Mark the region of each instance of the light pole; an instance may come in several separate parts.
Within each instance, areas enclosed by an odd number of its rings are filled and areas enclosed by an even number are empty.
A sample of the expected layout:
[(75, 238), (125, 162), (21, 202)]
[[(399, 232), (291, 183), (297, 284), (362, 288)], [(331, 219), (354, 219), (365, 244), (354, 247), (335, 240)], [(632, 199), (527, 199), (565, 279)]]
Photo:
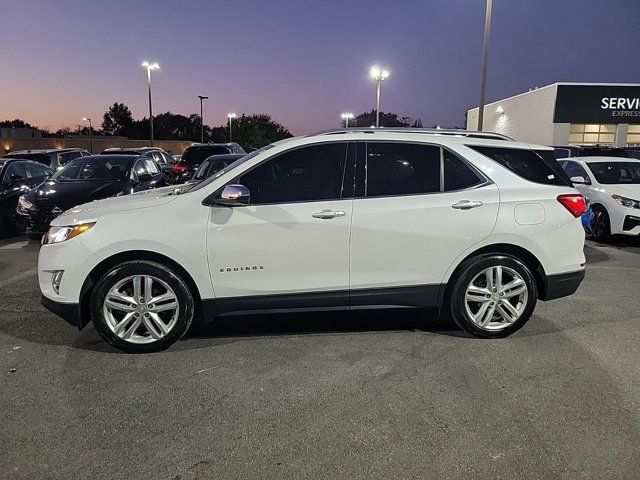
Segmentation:
[(482, 72), (481, 76), (480, 101), (478, 117), (478, 131), (483, 131), (483, 122), (485, 102), (486, 79), (487, 71), (488, 51), (488, 47), (492, 13), (492, 0), (486, 0), (486, 9), (484, 33), (483, 46)]
[(381, 91), (381, 83), (389, 77), (390, 72), (377, 66), (375, 66), (370, 69), (370, 75), (372, 79), (376, 81), (376, 127), (379, 127), (380, 99)]
[(147, 72), (148, 88), (149, 110), (150, 132), (150, 145), (153, 146), (154, 144), (153, 121), (152, 104), (151, 76), (151, 71), (156, 70), (160, 68), (158, 62), (153, 62), (145, 61), (140, 65), (146, 68)]
[(226, 116), (228, 117), (229, 127), (229, 142), (233, 141), (232, 140), (232, 119), (238, 118), (237, 117), (236, 113), (230, 113)]
[(92, 126), (91, 119), (87, 117), (83, 117), (83, 121), (88, 121), (89, 125), (90, 146), (90, 150), (89, 148), (90, 153), (93, 153), (93, 140), (92, 136), (93, 136), (92, 130)]
[(210, 97), (198, 95), (198, 97), (200, 100), (200, 107), (201, 127), (201, 143), (204, 143), (204, 129), (203, 110), (203, 101), (204, 99), (208, 99)]
[(348, 128), (349, 124), (349, 120), (354, 118), (354, 115), (351, 113), (342, 113), (341, 116), (345, 123), (345, 128)]

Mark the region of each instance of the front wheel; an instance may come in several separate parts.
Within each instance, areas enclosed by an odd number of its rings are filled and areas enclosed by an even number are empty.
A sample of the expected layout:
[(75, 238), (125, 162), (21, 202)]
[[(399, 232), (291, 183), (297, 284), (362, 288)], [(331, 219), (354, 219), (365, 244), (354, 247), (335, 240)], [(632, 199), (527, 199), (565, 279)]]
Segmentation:
[(97, 331), (107, 342), (120, 350), (130, 353), (143, 353), (164, 350), (181, 338), (187, 331), (193, 319), (194, 301), (188, 286), (172, 269), (160, 263), (148, 261), (130, 261), (118, 265), (109, 270), (97, 283), (91, 296), (91, 317)]
[(610, 218), (606, 209), (602, 206), (598, 205), (591, 208), (593, 209), (594, 215), (592, 230), (592, 239), (598, 241), (603, 242), (609, 240), (611, 236)]
[(523, 262), (512, 256), (500, 254), (486, 254), (466, 260), (461, 266), (461, 270), (455, 281), (451, 296), (451, 312), (454, 320), (461, 328), (477, 337), (484, 338), (496, 338), (505, 337), (516, 331), (526, 323), (533, 313), (538, 297), (536, 282), (530, 270)]

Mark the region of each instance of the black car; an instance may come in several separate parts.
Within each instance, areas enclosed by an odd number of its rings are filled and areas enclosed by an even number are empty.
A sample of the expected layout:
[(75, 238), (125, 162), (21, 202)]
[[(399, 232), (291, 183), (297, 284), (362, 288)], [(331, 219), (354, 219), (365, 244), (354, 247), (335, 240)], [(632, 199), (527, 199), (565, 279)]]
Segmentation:
[(222, 155), (231, 154), (246, 155), (244, 149), (237, 143), (232, 142), (221, 144), (195, 144), (186, 148), (181, 157), (180, 161), (173, 166), (172, 171), (172, 179), (174, 183), (180, 183), (190, 179), (203, 161), (213, 155)]
[(204, 160), (197, 169), (191, 178), (188, 183), (198, 183), (203, 180), (212, 176), (218, 172), (244, 156), (243, 154), (224, 154), (220, 155), (213, 155)]
[(19, 197), (41, 183), (53, 173), (51, 169), (43, 165), (33, 161), (10, 158), (0, 158), (0, 234), (13, 233), (23, 225), (15, 223), (17, 219), (15, 214)]
[(84, 156), (89, 156), (92, 154), (83, 148), (65, 148), (63, 149), (38, 149), (15, 151), (7, 154), (2, 158), (16, 158), (32, 160), (48, 167), (54, 170), (74, 159)]
[(104, 150), (100, 153), (101, 155), (112, 154), (116, 154), (120, 155), (124, 154), (133, 155), (146, 156), (155, 160), (165, 173), (170, 173), (172, 167), (175, 163), (175, 159), (168, 153), (162, 149), (157, 147), (137, 147), (133, 148), (109, 148)]
[(29, 236), (35, 238), (47, 230), (51, 221), (61, 213), (75, 206), (95, 200), (139, 191), (166, 185), (163, 173), (157, 163), (150, 158), (136, 155), (102, 155), (79, 158), (70, 162), (37, 187), (24, 195), (19, 202), (17, 213), (25, 219)]

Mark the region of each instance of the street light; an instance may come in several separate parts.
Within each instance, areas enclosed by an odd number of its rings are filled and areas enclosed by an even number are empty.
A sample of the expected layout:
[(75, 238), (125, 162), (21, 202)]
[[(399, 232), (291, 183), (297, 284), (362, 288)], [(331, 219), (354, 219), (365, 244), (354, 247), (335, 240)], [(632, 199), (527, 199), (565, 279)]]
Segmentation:
[(390, 73), (387, 69), (381, 69), (379, 66), (375, 66), (370, 69), (370, 75), (372, 79), (376, 81), (377, 86), (376, 91), (376, 127), (379, 127), (380, 99), (381, 89), (381, 82), (385, 80), (389, 77)]
[(348, 127), (349, 120), (354, 118), (354, 115), (351, 113), (342, 113), (341, 116), (345, 123), (345, 128), (349, 128)]
[(228, 117), (229, 127), (229, 142), (233, 141), (232, 140), (232, 119), (238, 118), (237, 117), (236, 113), (230, 113), (226, 116)]
[(210, 97), (198, 95), (198, 97), (200, 100), (200, 107), (201, 127), (201, 143), (204, 143), (204, 133), (203, 126), (204, 128), (203, 111), (203, 101), (204, 99), (208, 99)]
[(478, 119), (478, 131), (483, 131), (483, 122), (485, 102), (486, 80), (488, 56), (488, 46), (492, 13), (492, 0), (487, 0), (486, 4), (485, 25), (484, 29), (483, 50), (482, 66), (480, 100)]
[(154, 144), (153, 121), (152, 104), (151, 76), (151, 71), (156, 70), (160, 68), (158, 62), (153, 62), (145, 61), (140, 65), (146, 68), (147, 72), (148, 87), (149, 109), (150, 131), (150, 143), (152, 147)]
[(91, 119), (87, 117), (83, 117), (82, 121), (88, 121), (89, 125), (90, 145), (90, 153), (93, 153), (93, 147), (92, 130), (92, 126)]

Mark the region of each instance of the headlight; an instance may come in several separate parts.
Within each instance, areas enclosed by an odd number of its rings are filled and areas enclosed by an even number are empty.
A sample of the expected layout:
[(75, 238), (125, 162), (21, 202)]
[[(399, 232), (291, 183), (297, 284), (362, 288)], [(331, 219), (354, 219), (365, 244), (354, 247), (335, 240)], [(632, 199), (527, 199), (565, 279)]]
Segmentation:
[(42, 244), (48, 244), (59, 243), (77, 236), (92, 228), (96, 224), (95, 223), (86, 223), (73, 226), (55, 227), (51, 227), (43, 237)]
[(35, 206), (30, 202), (26, 200), (24, 196), (20, 196), (18, 200), (18, 205), (21, 210), (26, 212), (27, 211), (31, 209), (31, 208)]
[(621, 196), (616, 194), (611, 195), (614, 200), (621, 205), (626, 207), (640, 209), (640, 201)]

